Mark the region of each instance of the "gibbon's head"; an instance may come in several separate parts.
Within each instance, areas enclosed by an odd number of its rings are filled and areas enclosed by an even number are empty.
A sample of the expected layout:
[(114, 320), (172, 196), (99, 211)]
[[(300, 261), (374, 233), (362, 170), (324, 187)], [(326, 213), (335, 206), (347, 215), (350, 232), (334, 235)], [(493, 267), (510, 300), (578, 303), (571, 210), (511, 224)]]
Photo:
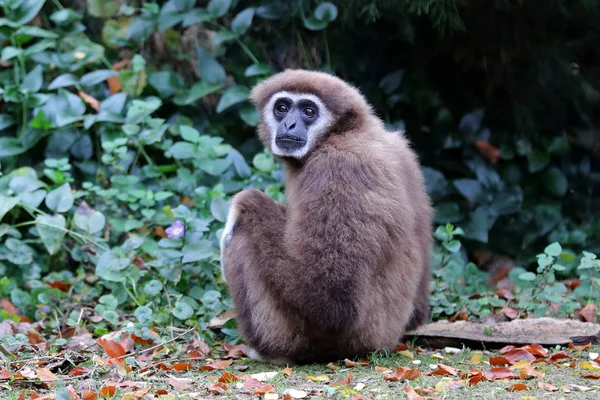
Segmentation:
[(341, 134), (354, 129), (359, 129), (371, 113), (371, 108), (358, 90), (335, 76), (322, 72), (302, 70), (285, 70), (257, 84), (252, 90), (250, 98), (260, 112), (259, 136), (264, 145), (277, 157), (286, 158), (303, 159), (330, 135)]

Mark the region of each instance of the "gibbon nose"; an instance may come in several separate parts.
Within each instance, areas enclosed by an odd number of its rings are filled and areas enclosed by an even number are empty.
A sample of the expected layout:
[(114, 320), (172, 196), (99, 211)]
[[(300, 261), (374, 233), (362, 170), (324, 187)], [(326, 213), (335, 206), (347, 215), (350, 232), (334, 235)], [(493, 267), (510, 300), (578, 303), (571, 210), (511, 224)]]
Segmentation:
[(292, 121), (288, 121), (284, 124), (286, 129), (289, 130), (290, 130), (296, 127), (296, 121), (294, 120)]

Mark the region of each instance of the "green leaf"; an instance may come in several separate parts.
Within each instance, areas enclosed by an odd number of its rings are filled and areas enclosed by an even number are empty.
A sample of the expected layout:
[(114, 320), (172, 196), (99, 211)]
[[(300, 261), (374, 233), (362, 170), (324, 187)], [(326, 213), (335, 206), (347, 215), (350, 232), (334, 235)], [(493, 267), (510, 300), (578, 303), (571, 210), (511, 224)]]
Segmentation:
[(215, 36), (213, 39), (213, 41), (216, 46), (220, 46), (222, 43), (236, 39), (239, 35), (231, 31), (225, 29), (221, 29)]
[(455, 253), (459, 251), (461, 247), (461, 243), (457, 240), (453, 240), (447, 243), (443, 243), (443, 246), (449, 251), (453, 253)]
[(222, 17), (229, 9), (231, 5), (232, 0), (211, 0), (208, 5), (207, 8), (208, 12), (215, 17)]
[(109, 18), (116, 14), (120, 7), (120, 0), (87, 0), (87, 10), (89, 14), (95, 17), (100, 18)]
[(202, 81), (194, 84), (191, 89), (185, 92), (174, 97), (173, 102), (177, 105), (188, 105), (193, 103), (209, 94), (216, 92), (222, 87), (222, 84), (212, 84), (206, 81)]
[(174, 72), (170, 71), (161, 71), (157, 72), (149, 73), (148, 79), (148, 83), (158, 91), (163, 98), (167, 98), (173, 95), (176, 91), (176, 90), (184, 88), (186, 92), (189, 92), (189, 87), (185, 87), (184, 82), (180, 75)]
[(61, 244), (65, 234), (66, 220), (63, 216), (59, 214), (53, 215), (40, 215), (36, 220), (37, 226), (37, 230), (44, 245), (50, 255), (54, 255), (60, 250)]
[(269, 172), (273, 171), (274, 167), (274, 162), (273, 158), (263, 153), (259, 153), (255, 155), (253, 159), (253, 163), (254, 167), (260, 171), (265, 172)]
[(25, 0), (21, 1), (12, 2), (14, 5), (19, 4), (15, 8), (13, 5), (13, 13), (14, 17), (10, 19), (16, 23), (20, 25), (25, 25), (33, 20), (38, 14), (45, 2), (45, 0)]
[(232, 20), (231, 27), (232, 31), (239, 35), (243, 34), (248, 30), (252, 23), (253, 18), (255, 13), (255, 8), (251, 7), (247, 8), (236, 15), (236, 17)]
[(546, 247), (543, 252), (550, 256), (555, 257), (559, 256), (562, 252), (562, 248), (558, 242), (554, 242)]
[(21, 40), (20, 36), (24, 36), (41, 38), (50, 39), (56, 39), (60, 36), (57, 33), (47, 30), (34, 26), (21, 26), (16, 32), (17, 40)]
[(18, 155), (23, 153), (27, 151), (27, 149), (21, 145), (21, 144), (16, 138), (10, 137), (0, 137), (0, 158), (8, 157)]
[(73, 86), (77, 84), (79, 80), (75, 75), (68, 73), (57, 76), (48, 86), (47, 90), (52, 90), (65, 87)]
[(69, 211), (74, 203), (74, 198), (69, 184), (66, 183), (50, 192), (45, 199), (45, 203), (52, 211), (60, 213)]
[(482, 187), (479, 181), (474, 179), (458, 179), (453, 181), (453, 184), (462, 195), (471, 202), (476, 203), (480, 200), (482, 193)]
[(180, 126), (180, 136), (185, 140), (189, 142), (195, 143), (199, 143), (200, 134), (197, 130), (192, 127), (184, 125)]
[(226, 220), (230, 205), (230, 202), (226, 201), (220, 196), (215, 195), (212, 198), (210, 207), (212, 215), (216, 218), (215, 219), (221, 222), (225, 222)]
[(268, 75), (272, 74), (272, 70), (268, 65), (264, 64), (252, 64), (245, 69), (244, 75), (247, 77), (266, 75)]
[(194, 24), (208, 21), (214, 18), (212, 14), (205, 9), (201, 8), (196, 8), (186, 13), (182, 24), (184, 28)]
[(215, 159), (205, 158), (197, 160), (197, 165), (204, 171), (211, 175), (216, 176), (223, 174), (227, 170), (231, 164), (231, 161), (227, 159)]
[(322, 30), (326, 28), (328, 24), (326, 21), (323, 21), (311, 16), (311, 17), (303, 19), (303, 23), (306, 28), (312, 31), (317, 31)]
[(172, 311), (172, 314), (177, 318), (181, 320), (185, 320), (193, 316), (193, 310), (191, 306), (184, 302), (180, 301), (179, 301), (177, 302), (176, 302)]
[(33, 128), (41, 129), (45, 131), (51, 128), (52, 126), (50, 122), (46, 116), (43, 110), (44, 109), (39, 109), (39, 110), (33, 119), (30, 121), (29, 126)]
[(213, 246), (211, 241), (207, 240), (201, 240), (188, 244), (183, 247), (182, 251), (183, 255), (182, 262), (187, 263), (199, 261), (207, 259), (212, 256), (214, 251)]
[(140, 323), (145, 324), (146, 324), (151, 321), (151, 318), (153, 314), (153, 312), (151, 308), (147, 306), (139, 306), (134, 312), (134, 314)]
[(124, 231), (126, 232), (143, 227), (144, 223), (142, 221), (135, 219), (127, 219), (124, 223)]
[(197, 157), (197, 149), (195, 145), (191, 143), (182, 141), (176, 143), (168, 150), (167, 154), (174, 158), (179, 159), (191, 159)]
[(3, 217), (13, 208), (19, 203), (19, 198), (17, 197), (7, 196), (5, 195), (0, 193), (0, 221), (2, 221)]
[(330, 2), (324, 2), (317, 7), (314, 12), (314, 16), (319, 20), (329, 22), (334, 21), (337, 17), (338, 11), (336, 6)]
[(96, 70), (88, 73), (82, 76), (79, 82), (82, 86), (93, 86), (102, 82), (106, 81), (109, 77), (116, 76), (117, 72), (113, 70), (103, 69), (105, 70)]
[(538, 172), (542, 170), (549, 164), (550, 160), (548, 153), (544, 151), (538, 150), (534, 150), (528, 154), (528, 169), (530, 173), (534, 173)]
[(260, 118), (260, 114), (257, 108), (251, 104), (243, 106), (239, 109), (238, 114), (245, 123), (250, 126), (256, 126), (259, 122)]
[(11, 126), (15, 124), (15, 121), (13, 116), (9, 114), (0, 114), (0, 131), (2, 131)]
[(154, 279), (145, 284), (143, 291), (147, 294), (151, 296), (155, 296), (159, 294), (162, 291), (163, 287), (162, 283), (158, 280)]
[(250, 92), (249, 88), (245, 86), (241, 85), (237, 85), (228, 89), (223, 95), (217, 105), (216, 112), (220, 113), (232, 106), (243, 101), (247, 100)]
[(225, 82), (226, 74), (224, 68), (212, 56), (201, 47), (197, 45), (196, 50), (197, 50), (198, 64), (199, 71), (202, 79), (207, 82), (213, 84), (219, 84)]
[(0, 58), (3, 61), (7, 61), (20, 55), (23, 53), (23, 49), (16, 47), (10, 46), (6, 46), (8, 47), (3, 48), (1, 53)]
[(536, 276), (534, 273), (530, 272), (526, 272), (521, 274), (517, 277), (521, 280), (528, 281), (534, 281), (536, 280)]
[(7, 259), (12, 263), (18, 265), (27, 265), (32, 263), (34, 254), (32, 249), (27, 245), (19, 240), (12, 238), (10, 238), (5, 241), (5, 245), (10, 251), (7, 255)]
[(562, 171), (555, 167), (552, 167), (543, 173), (542, 181), (547, 189), (553, 194), (561, 197), (565, 195), (568, 188), (568, 184), (567, 179), (565, 175)]
[(43, 82), (43, 76), (42, 72), (43, 70), (42, 66), (38, 63), (23, 79), (21, 85), (21, 91), (27, 91), (31, 93), (36, 93), (42, 88)]

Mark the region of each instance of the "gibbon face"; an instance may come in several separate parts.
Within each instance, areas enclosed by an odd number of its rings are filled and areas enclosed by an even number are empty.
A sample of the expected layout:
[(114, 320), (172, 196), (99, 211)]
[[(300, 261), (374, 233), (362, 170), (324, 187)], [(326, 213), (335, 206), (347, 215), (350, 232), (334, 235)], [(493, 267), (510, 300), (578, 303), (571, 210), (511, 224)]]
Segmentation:
[(269, 145), (273, 154), (280, 157), (303, 158), (314, 148), (316, 144), (332, 125), (333, 117), (331, 113), (320, 99), (316, 95), (308, 93), (297, 93), (282, 91), (273, 95), (264, 109), (263, 117), (270, 135)]

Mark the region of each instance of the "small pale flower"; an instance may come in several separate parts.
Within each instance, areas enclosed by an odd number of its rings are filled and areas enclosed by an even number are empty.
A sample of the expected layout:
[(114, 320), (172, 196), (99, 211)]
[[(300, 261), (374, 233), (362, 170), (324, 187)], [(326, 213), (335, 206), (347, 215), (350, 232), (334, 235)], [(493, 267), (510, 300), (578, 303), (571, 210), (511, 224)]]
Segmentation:
[(185, 229), (181, 221), (177, 220), (173, 222), (171, 226), (166, 229), (167, 236), (170, 238), (182, 238), (185, 232)]

